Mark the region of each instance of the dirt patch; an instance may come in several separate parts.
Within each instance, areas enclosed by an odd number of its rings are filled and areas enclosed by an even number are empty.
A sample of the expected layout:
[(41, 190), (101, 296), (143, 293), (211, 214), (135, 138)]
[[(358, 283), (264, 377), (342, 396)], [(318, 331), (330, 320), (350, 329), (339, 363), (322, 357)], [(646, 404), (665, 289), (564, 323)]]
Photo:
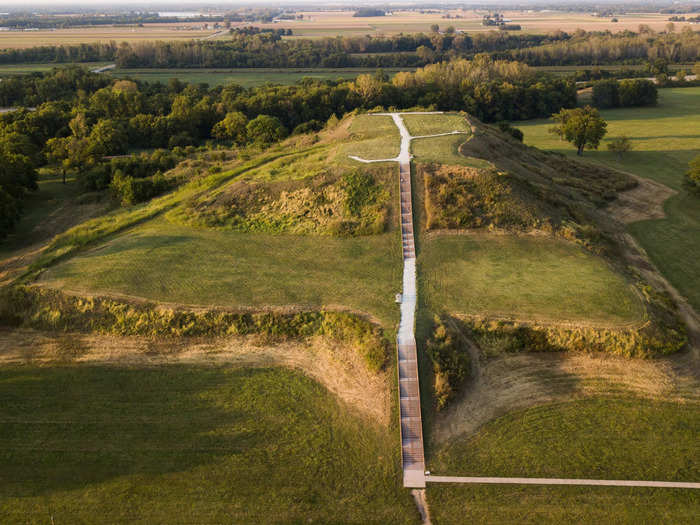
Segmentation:
[(636, 188), (619, 193), (618, 198), (608, 206), (608, 210), (613, 217), (622, 223), (627, 224), (638, 221), (652, 219), (661, 219), (665, 217), (665, 214), (663, 205), (665, 201), (676, 193), (676, 191), (664, 185), (651, 180), (639, 177), (635, 177), (639, 183)]
[(481, 361), (474, 369), (471, 384), (447, 411), (437, 417), (432, 434), (434, 444), (438, 445), (458, 435), (471, 435), (487, 422), (511, 411), (547, 403), (573, 400), (593, 396), (609, 396), (630, 395), (645, 398), (690, 403), (700, 403), (700, 380), (689, 368), (691, 356), (684, 355), (674, 358), (654, 360), (632, 360), (605, 355), (525, 354), (514, 354)]
[(256, 337), (195, 338), (162, 339), (40, 332), (31, 330), (1, 330), (0, 335), (0, 366), (27, 364), (36, 366), (69, 365), (102, 365), (126, 367), (147, 367), (174, 364), (190, 364), (216, 366), (223, 365), (257, 367), (283, 366), (301, 371), (320, 383), (346, 403), (361, 413), (385, 426), (389, 424), (390, 404), (389, 372), (370, 373), (355, 350), (343, 344), (332, 342), (325, 338), (317, 337), (304, 342), (288, 342), (271, 345), (261, 344)]

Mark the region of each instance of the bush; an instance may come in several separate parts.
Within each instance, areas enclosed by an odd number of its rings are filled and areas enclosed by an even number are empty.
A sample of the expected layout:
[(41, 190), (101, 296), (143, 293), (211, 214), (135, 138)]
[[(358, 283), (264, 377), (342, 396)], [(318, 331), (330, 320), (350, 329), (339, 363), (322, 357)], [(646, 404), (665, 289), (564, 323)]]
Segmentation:
[(257, 335), (268, 341), (279, 341), (317, 336), (325, 336), (353, 346), (363, 359), (369, 370), (377, 372), (387, 364), (388, 343), (384, 337), (381, 328), (354, 314), (331, 311), (287, 313), (265, 312), (235, 312), (222, 310), (190, 311), (183, 309), (164, 309), (148, 303), (131, 303), (100, 297), (85, 298), (67, 295), (55, 290), (30, 287), (16, 287), (5, 291), (0, 296), (0, 325), (19, 326), (42, 330), (89, 332), (127, 336), (179, 337), (200, 336)]
[(524, 138), (524, 134), (520, 129), (512, 127), (507, 121), (498, 122), (498, 126), (501, 132), (505, 133), (509, 135), (520, 142), (523, 142)]
[(679, 317), (674, 303), (666, 294), (658, 292), (644, 283), (639, 282), (637, 287), (646, 304), (648, 319), (641, 327), (618, 329), (588, 328), (569, 328), (531, 323), (524, 324), (513, 321), (492, 320), (484, 318), (475, 318), (466, 322), (475, 340), (485, 354), (490, 355), (506, 352), (543, 352), (562, 351), (605, 352), (627, 357), (637, 357), (641, 358), (656, 357), (674, 353), (684, 348), (687, 342), (686, 328)]
[(118, 199), (123, 206), (127, 206), (146, 201), (168, 190), (171, 186), (171, 181), (167, 180), (162, 174), (158, 173), (152, 177), (142, 178), (135, 178), (128, 175), (124, 175), (118, 170), (114, 175), (112, 182), (110, 186), (116, 199)]
[(700, 196), (700, 155), (697, 155), (689, 164), (689, 168), (684, 177), (684, 184), (687, 189), (692, 193), (696, 195)]
[(470, 357), (464, 343), (460, 340), (460, 336), (452, 326), (450, 319), (445, 316), (435, 316), (432, 334), (428, 340), (426, 346), (427, 353), (433, 365), (434, 379), (434, 394), (438, 410), (444, 409), (455, 395), (469, 374), (470, 368)]

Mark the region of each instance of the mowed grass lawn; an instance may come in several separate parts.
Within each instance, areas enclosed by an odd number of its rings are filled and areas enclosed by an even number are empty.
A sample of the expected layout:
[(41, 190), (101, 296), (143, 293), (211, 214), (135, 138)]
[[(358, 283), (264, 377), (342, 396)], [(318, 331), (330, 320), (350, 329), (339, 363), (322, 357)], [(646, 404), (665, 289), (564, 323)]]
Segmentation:
[(395, 158), (400, 152), (400, 135), (398, 129), (390, 116), (365, 114), (354, 117), (349, 127), (350, 139), (339, 148), (339, 162), (349, 155), (355, 155), (367, 160)]
[[(668, 218), (640, 222), (630, 225), (630, 231), (637, 238), (659, 269), (696, 309), (700, 310), (700, 212), (700, 199), (689, 196), (682, 188), (683, 176), (691, 159), (700, 153), (700, 88), (659, 89), (659, 103), (657, 107), (608, 110), (600, 112), (608, 123), (608, 139), (625, 134), (631, 139), (634, 149), (619, 160), (607, 150), (604, 142), (598, 151), (585, 152), (584, 158), (655, 180), (677, 190), (681, 193), (667, 200), (664, 206)], [(568, 144), (547, 133), (551, 124), (546, 121), (534, 121), (515, 124), (524, 131), (526, 143), (542, 149), (558, 151), (570, 155), (576, 154)]]
[(550, 238), (476, 235), (448, 235), (426, 240), (419, 254), (419, 275), (422, 293), (429, 308), (434, 311), (446, 310), (458, 314), (489, 316), (510, 316), (521, 320), (581, 321), (617, 324), (638, 321), (643, 314), (641, 302), (623, 278), (611, 270), (603, 260), (592, 255), (574, 244)]
[[(429, 460), (429, 467), (434, 473), (472, 476), (505, 476), (696, 481), (700, 478), (700, 443), (697, 439), (700, 417), (697, 404), (679, 404), (637, 399), (613, 399), (595, 398), (564, 403), (545, 405), (511, 413), (491, 421), (473, 436), (455, 439), (444, 446)], [(485, 523), (694, 523), (700, 510), (700, 496), (693, 490), (597, 487), (541, 487), (432, 485), (428, 489), (428, 499), (436, 524)]]
[(407, 114), (402, 116), (405, 125), (412, 136), (420, 136), (444, 133), (448, 133), (454, 131), (470, 132), (470, 126), (464, 115), (445, 113), (447, 114), (428, 114), (424, 115), (412, 114)]
[(120, 236), (105, 244), (66, 261), (48, 270), (41, 281), (46, 284), (80, 292), (125, 294), (156, 301), (229, 307), (282, 307), (299, 304), (313, 309), (325, 306), (336, 306), (365, 312), (376, 317), (388, 328), (398, 319), (398, 310), (393, 302), (394, 293), (400, 291), (401, 267), (400, 241), (397, 232), (380, 235), (352, 238), (309, 236), (251, 234), (192, 228), (173, 224), (163, 219), (157, 219)]
[(167, 366), (145, 369), (88, 366), (43, 368), (25, 366), (0, 369), (0, 522), (5, 523), (164, 523), (417, 523), (417, 513), (408, 492), (401, 488), (400, 460), (395, 432), (366, 421), (337, 400), (327, 390), (300, 373), (284, 369), (244, 369), (228, 367)]

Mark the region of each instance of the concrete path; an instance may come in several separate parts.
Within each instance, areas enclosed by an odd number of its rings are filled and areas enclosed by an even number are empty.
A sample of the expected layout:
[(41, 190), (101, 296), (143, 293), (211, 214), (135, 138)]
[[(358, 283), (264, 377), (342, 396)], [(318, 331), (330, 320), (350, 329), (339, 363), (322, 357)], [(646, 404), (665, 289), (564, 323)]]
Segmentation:
[[(402, 247), (404, 264), (403, 275), (403, 287), (400, 322), (397, 337), (398, 370), (403, 476), (404, 487), (424, 488), (426, 483), (419, 382), (416, 343), (414, 330), (417, 299), (415, 242), (414, 237), (410, 162), (411, 158), (410, 145), (412, 139), (463, 133), (458, 131), (421, 137), (412, 137), (404, 124), (401, 113), (379, 113), (375, 115), (391, 116), (400, 133), (401, 143), (399, 155), (393, 158), (368, 160), (355, 156), (349, 157), (363, 163), (382, 162), (398, 162), (399, 169)], [(442, 112), (417, 112), (416, 114), (438, 114)]]
[(639, 481), (633, 480), (610, 480), (543, 478), (519, 478), (497, 477), (469, 477), (447, 476), (437, 476), (429, 475), (425, 477), (427, 482), (436, 483), (456, 483), (479, 484), (520, 484), (543, 485), (573, 485), (596, 486), (644, 487), (671, 488), (700, 489), (700, 483), (690, 482)]
[(102, 73), (106, 71), (111, 70), (116, 68), (116, 64), (112, 62), (112, 64), (107, 65), (90, 70), (91, 73)]

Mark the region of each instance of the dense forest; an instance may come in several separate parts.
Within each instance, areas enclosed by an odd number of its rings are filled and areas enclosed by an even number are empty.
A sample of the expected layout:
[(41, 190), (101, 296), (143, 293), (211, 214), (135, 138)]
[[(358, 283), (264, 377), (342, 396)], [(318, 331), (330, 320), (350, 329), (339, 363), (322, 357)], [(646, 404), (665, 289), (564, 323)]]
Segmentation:
[[(485, 54), (471, 61), (462, 59), (427, 66), (412, 73), (400, 73), (390, 80), (384, 74), (362, 75), (352, 81), (304, 81), (292, 86), (268, 85), (246, 89), (234, 84), (212, 88), (202, 85), (187, 85), (174, 79), (166, 85), (114, 79), (75, 67), (57, 69), (50, 73), (11, 77), (0, 83), (0, 105), (32, 107), (0, 115), (0, 134), (3, 146), (0, 180), (2, 204), (1, 208), (0, 233), (6, 233), (18, 217), (23, 194), (34, 187), (37, 167), (49, 164), (65, 175), (73, 172), (86, 190), (101, 190), (111, 187), (123, 203), (128, 204), (149, 198), (170, 187), (161, 175), (185, 154), (183, 149), (213, 140), (240, 147), (263, 147), (288, 135), (320, 129), (329, 118), (335, 118), (355, 109), (366, 110), (378, 107), (431, 107), (444, 110), (465, 110), (486, 121), (516, 120), (547, 116), (577, 102), (574, 82), (535, 72), (525, 65), (515, 62), (493, 60)], [(111, 157), (137, 150), (156, 150), (129, 161)]]

